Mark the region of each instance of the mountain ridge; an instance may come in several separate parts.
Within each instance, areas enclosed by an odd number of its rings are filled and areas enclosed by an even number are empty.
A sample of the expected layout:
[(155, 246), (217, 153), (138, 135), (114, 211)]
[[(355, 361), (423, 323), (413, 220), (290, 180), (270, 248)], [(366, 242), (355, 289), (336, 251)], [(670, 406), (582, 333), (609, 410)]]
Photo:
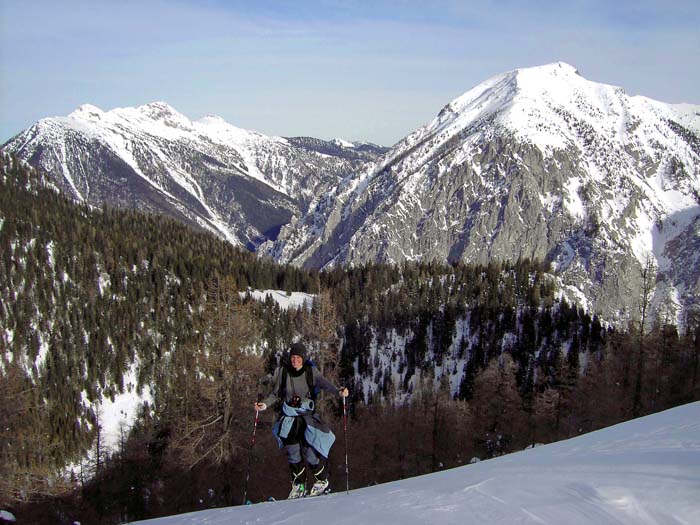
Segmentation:
[[(220, 117), (208, 115), (196, 121), (191, 120), (164, 102), (154, 102), (137, 107), (117, 108), (105, 112), (94, 105), (84, 104), (67, 116), (43, 119), (5, 144), (3, 148), (34, 166), (46, 170), (58, 186), (79, 200), (98, 206), (104, 203), (168, 214), (193, 225), (214, 232), (233, 243), (255, 249), (256, 243), (275, 235), (279, 228), (304, 212), (316, 194), (323, 191), (360, 165), (367, 163), (381, 151), (381, 147), (367, 147), (362, 151), (325, 141), (315, 149), (302, 146), (291, 139), (272, 137), (233, 126)], [(329, 151), (315, 151), (322, 147)]]
[[(45, 119), (8, 142), (4, 147), (53, 174), (59, 186), (97, 202), (115, 200), (121, 205), (164, 211), (283, 263), (319, 268), (375, 262), (427, 261), (484, 263), (493, 260), (539, 259), (551, 263), (570, 298), (621, 323), (633, 318), (640, 297), (642, 268), (649, 259), (660, 275), (654, 305), (669, 304), (678, 323), (699, 304), (700, 264), (693, 255), (700, 207), (700, 105), (667, 104), (639, 96), (629, 97), (622, 88), (586, 80), (573, 65), (557, 63), (513, 70), (491, 77), (445, 105), (434, 118), (387, 150), (373, 145), (299, 137), (271, 137), (238, 128), (213, 115), (193, 122), (162, 101), (106, 112), (86, 104), (67, 117)], [(89, 185), (98, 178), (105, 188)]]
[(700, 106), (663, 104), (644, 97), (628, 97), (622, 88), (586, 81), (572, 65), (558, 63), (516, 70), (493, 77), (445, 105), (435, 118), (395, 145), (370, 171), (358, 175), (333, 194), (333, 203), (324, 200), (290, 231), (283, 229), (278, 241), (265, 243), (260, 250), (284, 262), (320, 267), (378, 261), (425, 260), (485, 262), (491, 259), (516, 260), (522, 256), (550, 261), (563, 276), (562, 285), (576, 287), (591, 307), (624, 321), (635, 307), (629, 295), (637, 296), (640, 268), (649, 256), (667, 278), (667, 290), (660, 292), (657, 302), (672, 301), (679, 311), (697, 303), (698, 290), (695, 278), (677, 280), (675, 258), (684, 256), (665, 252), (667, 240), (690, 227), (699, 212), (700, 162), (697, 145), (700, 122)]

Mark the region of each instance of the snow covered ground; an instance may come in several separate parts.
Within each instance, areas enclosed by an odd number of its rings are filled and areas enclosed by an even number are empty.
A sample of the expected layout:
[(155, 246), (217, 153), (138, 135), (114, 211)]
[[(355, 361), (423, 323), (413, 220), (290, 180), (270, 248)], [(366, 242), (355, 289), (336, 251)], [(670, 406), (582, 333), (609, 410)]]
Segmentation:
[[(348, 494), (342, 492), (319, 498), (277, 502), (210, 510), (140, 522), (157, 525), (289, 524), (306, 523), (347, 524), (371, 524), (400, 523), (404, 525), (429, 523), (532, 524), (700, 524), (700, 401), (568, 440), (464, 467), (353, 491)], [(335, 484), (342, 487), (345, 481), (338, 479)]]
[[(288, 293), (282, 290), (251, 290), (250, 293), (253, 298), (260, 301), (265, 301), (268, 296), (272, 298), (284, 310), (291, 308), (298, 308), (305, 306), (310, 309), (313, 305), (314, 296), (312, 295), (301, 292), (290, 292)], [(240, 292), (241, 297), (245, 296), (245, 293)]]

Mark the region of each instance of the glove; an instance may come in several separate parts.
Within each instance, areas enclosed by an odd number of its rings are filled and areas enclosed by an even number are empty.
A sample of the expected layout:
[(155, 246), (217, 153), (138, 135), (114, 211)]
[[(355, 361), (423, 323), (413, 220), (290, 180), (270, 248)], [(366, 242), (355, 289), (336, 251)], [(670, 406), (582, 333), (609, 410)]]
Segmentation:
[(342, 397), (347, 397), (349, 394), (349, 390), (346, 388), (341, 388), (339, 391), (339, 395)]
[(266, 403), (260, 402), (256, 403), (255, 402), (254, 409), (258, 411), (262, 411), (266, 410), (267, 406)]

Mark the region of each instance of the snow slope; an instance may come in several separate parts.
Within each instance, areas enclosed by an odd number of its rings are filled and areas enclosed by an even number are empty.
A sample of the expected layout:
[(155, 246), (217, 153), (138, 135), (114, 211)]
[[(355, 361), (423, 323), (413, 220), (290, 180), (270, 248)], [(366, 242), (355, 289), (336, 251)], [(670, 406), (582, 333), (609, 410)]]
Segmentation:
[[(265, 290), (261, 291), (257, 290), (252, 290), (250, 293), (251, 297), (259, 301), (263, 302), (269, 297), (277, 303), (282, 310), (287, 310), (291, 307), (297, 309), (303, 307), (310, 309), (313, 305), (314, 297), (313, 295), (301, 292), (292, 292), (288, 293), (283, 290)], [(245, 297), (245, 293), (240, 292), (241, 297)]]
[[(700, 401), (568, 440), (464, 467), (316, 499), (295, 500), (210, 510), (139, 522), (160, 525), (278, 524), (317, 523), (341, 524), (400, 523), (404, 525), (429, 523), (576, 524), (580, 523), (603, 524), (700, 523)], [(344, 486), (344, 480), (336, 480), (337, 485)]]

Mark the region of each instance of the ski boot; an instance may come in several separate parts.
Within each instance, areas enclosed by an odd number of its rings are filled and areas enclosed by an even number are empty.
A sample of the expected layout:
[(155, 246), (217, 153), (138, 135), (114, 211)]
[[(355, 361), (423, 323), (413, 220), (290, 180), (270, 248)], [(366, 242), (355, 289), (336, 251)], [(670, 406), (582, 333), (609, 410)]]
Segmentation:
[(329, 482), (326, 478), (326, 480), (317, 480), (312, 487), (308, 495), (310, 497), (321, 496), (319, 495), (327, 494), (330, 490), (329, 486)]
[(292, 483), (292, 488), (289, 494), (288, 499), (296, 499), (305, 497), (306, 493), (305, 484), (303, 483)]
[(304, 481), (305, 468), (302, 463), (290, 463), (290, 468), (292, 475), (292, 488), (287, 499), (295, 499), (303, 497), (306, 495), (306, 487)]
[(327, 477), (327, 473), (325, 465), (320, 464), (310, 467), (313, 469), (315, 478), (316, 480), (310, 491), (308, 495), (309, 497), (313, 497), (325, 494), (330, 492), (329, 483)]

